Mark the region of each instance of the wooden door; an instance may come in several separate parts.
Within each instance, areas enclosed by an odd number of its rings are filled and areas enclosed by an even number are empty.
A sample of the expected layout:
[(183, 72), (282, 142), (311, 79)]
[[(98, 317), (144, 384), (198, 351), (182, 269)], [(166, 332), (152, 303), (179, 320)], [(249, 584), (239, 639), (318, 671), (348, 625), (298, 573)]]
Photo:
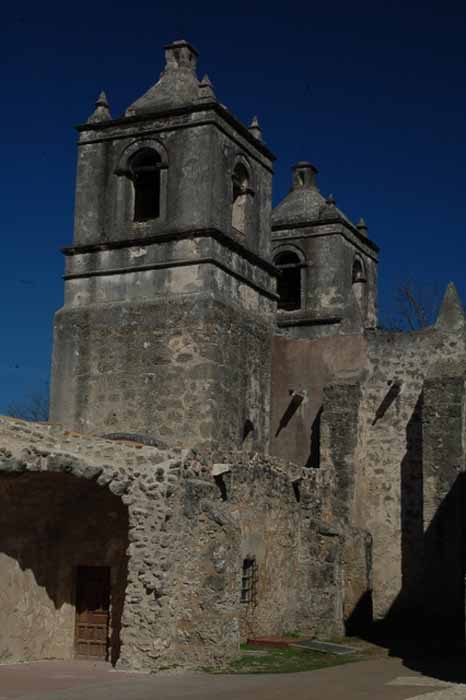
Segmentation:
[(108, 655), (109, 604), (110, 600), (110, 567), (96, 567), (82, 566), (77, 568), (76, 593), (76, 611), (75, 650), (76, 656), (88, 658), (97, 658), (106, 660)]

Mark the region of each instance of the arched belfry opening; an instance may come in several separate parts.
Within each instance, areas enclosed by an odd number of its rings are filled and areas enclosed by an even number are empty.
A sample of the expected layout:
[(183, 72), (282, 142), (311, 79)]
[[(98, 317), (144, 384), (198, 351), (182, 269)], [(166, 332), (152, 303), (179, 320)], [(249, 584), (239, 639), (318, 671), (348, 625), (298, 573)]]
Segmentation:
[(128, 513), (121, 499), (94, 481), (61, 472), (28, 472), (17, 475), (0, 473), (0, 660), (16, 661), (83, 658), (106, 660), (116, 664), (121, 648), (121, 622), (127, 582)]
[(285, 311), (291, 311), (301, 309), (301, 296), (302, 290), (301, 275), (302, 263), (297, 253), (292, 251), (283, 251), (275, 256), (274, 261), (280, 272), (277, 283), (277, 292), (279, 296), (278, 308)]
[(357, 254), (353, 260), (352, 273), (352, 287), (353, 293), (359, 307), (362, 318), (365, 318), (367, 311), (367, 279), (364, 264), (361, 258)]
[(145, 147), (139, 150), (132, 157), (129, 163), (129, 169), (134, 188), (134, 211), (133, 220), (136, 222), (142, 222), (157, 219), (160, 215), (161, 185), (161, 179), (160, 175), (161, 165), (161, 159), (158, 153), (154, 149)]
[(250, 210), (252, 199), (252, 191), (250, 185), (250, 177), (247, 169), (243, 163), (239, 162), (235, 167), (233, 172), (232, 181), (233, 205), (232, 203), (232, 228), (243, 234), (247, 234), (250, 215)]

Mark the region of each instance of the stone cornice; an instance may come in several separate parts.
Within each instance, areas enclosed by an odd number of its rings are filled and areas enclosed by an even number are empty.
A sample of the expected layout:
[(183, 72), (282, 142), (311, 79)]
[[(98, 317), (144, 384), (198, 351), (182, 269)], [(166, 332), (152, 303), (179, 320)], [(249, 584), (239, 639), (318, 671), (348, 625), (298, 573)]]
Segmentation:
[[(372, 241), (368, 238), (364, 236), (354, 227), (343, 219), (339, 218), (333, 220), (330, 219), (304, 223), (288, 224), (276, 225), (272, 227), (272, 242), (276, 243), (280, 241), (306, 237), (316, 237), (334, 235), (341, 235), (349, 241), (361, 248), (366, 249), (365, 252), (370, 255), (377, 261), (380, 248)], [(303, 232), (302, 229), (317, 229), (309, 233)], [(279, 232), (283, 232), (286, 235), (274, 235)]]
[[(237, 131), (239, 132), (244, 139), (258, 151), (268, 159), (273, 162), (276, 158), (274, 154), (260, 141), (254, 137), (246, 126), (228, 110), (217, 102), (213, 101), (189, 105), (170, 110), (119, 118), (102, 122), (90, 123), (86, 123), (75, 127), (79, 133), (90, 132), (94, 132), (103, 136), (106, 130), (122, 127), (131, 126), (167, 118), (210, 111), (214, 112)], [(177, 128), (186, 128), (198, 125), (194, 122), (188, 122), (177, 125)], [(215, 120), (209, 119), (209, 123), (216, 123)]]
[(137, 247), (166, 242), (197, 238), (212, 238), (247, 260), (254, 265), (264, 270), (274, 277), (278, 276), (278, 269), (268, 260), (260, 256), (250, 249), (245, 247), (219, 230), (214, 228), (206, 229), (190, 229), (181, 231), (167, 232), (153, 236), (115, 241), (109, 241), (91, 244), (64, 247), (60, 249), (66, 256), (70, 256), (107, 251), (123, 248)]

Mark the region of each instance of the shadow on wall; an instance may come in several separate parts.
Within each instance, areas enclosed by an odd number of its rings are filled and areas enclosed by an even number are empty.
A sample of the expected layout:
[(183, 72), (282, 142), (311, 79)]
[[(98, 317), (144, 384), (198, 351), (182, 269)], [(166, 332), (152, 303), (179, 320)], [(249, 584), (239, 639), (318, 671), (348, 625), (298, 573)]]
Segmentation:
[[(65, 474), (41, 472), (16, 475), (0, 475), (0, 661), (72, 658), (75, 652), (75, 625), (76, 581), (78, 567), (108, 567), (110, 576), (111, 609), (109, 619), (111, 634), (108, 651), (112, 664), (117, 661), (120, 650), (121, 621), (127, 580), (128, 514), (120, 499), (92, 481)], [(90, 590), (88, 598), (99, 594)]]
[(422, 425), (423, 399), (422, 393), (406, 428), (407, 450), (401, 464), (401, 504), (402, 588), (384, 620), (373, 622), (371, 591), (363, 595), (346, 623), (346, 630), (349, 635), (358, 635), (389, 650), (390, 655), (401, 658), (407, 667), (444, 680), (466, 683), (465, 642), (465, 585), (466, 563), (464, 544), (465, 492), (465, 473), (459, 474), (424, 532), (424, 499)]

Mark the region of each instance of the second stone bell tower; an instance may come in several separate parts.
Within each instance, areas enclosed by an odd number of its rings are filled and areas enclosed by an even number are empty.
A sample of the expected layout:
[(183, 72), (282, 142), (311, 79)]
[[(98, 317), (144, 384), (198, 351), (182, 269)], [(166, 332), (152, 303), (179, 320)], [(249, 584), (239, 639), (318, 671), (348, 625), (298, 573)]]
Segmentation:
[(157, 84), (129, 107), (122, 118), (112, 119), (105, 95), (100, 95), (95, 112), (79, 130), (74, 243), (66, 249), (65, 303), (55, 316), (51, 406), (51, 419), (77, 431), (104, 433), (123, 432), (156, 435), (169, 444), (188, 446), (216, 444), (236, 448), (245, 442), (253, 449), (265, 449), (268, 440), (271, 336), (275, 305), (274, 267), (269, 263), (272, 164), (274, 157), (262, 142), (257, 119), (247, 128), (217, 101), (207, 75), (200, 82), (196, 75), (197, 53), (191, 45), (181, 40), (166, 47), (166, 65)]

